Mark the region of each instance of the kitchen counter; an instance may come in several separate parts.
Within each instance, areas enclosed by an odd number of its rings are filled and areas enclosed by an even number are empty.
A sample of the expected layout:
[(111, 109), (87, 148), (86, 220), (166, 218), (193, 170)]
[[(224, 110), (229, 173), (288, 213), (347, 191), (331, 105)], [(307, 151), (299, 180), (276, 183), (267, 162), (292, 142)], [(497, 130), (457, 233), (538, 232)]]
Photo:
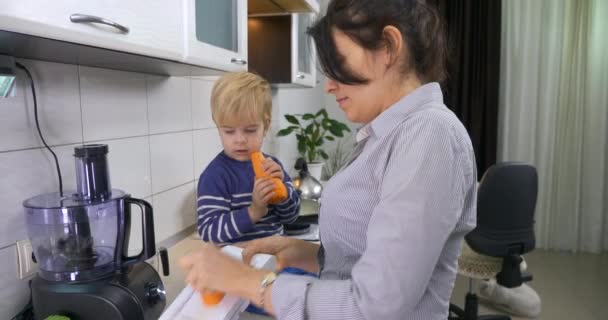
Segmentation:
[[(179, 258), (195, 250), (203, 244), (196, 233), (190, 235), (173, 246), (168, 248), (170, 269), (170, 275), (166, 277), (160, 275), (165, 286), (167, 301), (167, 306), (169, 306), (175, 299), (185, 286), (185, 275), (183, 271), (179, 266)], [(264, 320), (275, 319), (272, 317), (262, 316), (245, 312), (239, 316), (239, 320)]]
[(301, 217), (316, 215), (318, 215), (319, 211), (319, 207), (320, 205), (318, 201), (317, 201), (302, 199), (301, 204), (299, 215)]

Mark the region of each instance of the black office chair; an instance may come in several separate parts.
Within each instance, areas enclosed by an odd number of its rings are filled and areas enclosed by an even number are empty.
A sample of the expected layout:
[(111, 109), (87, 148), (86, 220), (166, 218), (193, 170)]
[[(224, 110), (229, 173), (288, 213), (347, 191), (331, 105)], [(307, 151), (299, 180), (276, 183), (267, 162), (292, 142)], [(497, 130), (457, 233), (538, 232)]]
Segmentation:
[[(489, 168), (484, 175), (478, 188), (477, 211), (477, 227), (464, 237), (467, 245), (477, 254), (492, 257), (494, 262), (502, 260), (502, 264), (496, 274), (496, 282), (504, 287), (511, 288), (521, 286), (523, 282), (532, 281), (531, 275), (521, 271), (522, 255), (533, 250), (535, 246), (534, 223), (534, 214), (537, 196), (538, 179), (536, 169), (530, 165), (512, 162), (497, 164)], [(449, 319), (460, 320), (510, 320), (510, 317), (502, 315), (478, 315), (478, 300), (472, 289), (472, 279), (470, 279), (470, 286), (465, 301), (464, 310), (451, 303)]]

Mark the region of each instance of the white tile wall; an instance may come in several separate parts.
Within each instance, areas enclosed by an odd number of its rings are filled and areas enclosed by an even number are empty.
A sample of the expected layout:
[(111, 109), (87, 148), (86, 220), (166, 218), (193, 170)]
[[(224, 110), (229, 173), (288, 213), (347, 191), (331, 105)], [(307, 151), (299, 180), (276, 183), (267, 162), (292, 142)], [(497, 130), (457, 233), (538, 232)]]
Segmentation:
[(192, 119), (192, 113), (190, 93), (190, 79), (182, 77), (170, 77), (148, 76), (146, 82), (146, 87), (148, 95), (148, 110), (149, 116), (150, 134), (173, 132), (192, 129), (193, 124)]
[(168, 238), (178, 232), (189, 227), (196, 221), (195, 196), (195, 187), (193, 182), (189, 182), (176, 188), (153, 195), (153, 204), (155, 215), (155, 226), (164, 226), (161, 228), (157, 228), (156, 234), (157, 238), (157, 242)]
[[(80, 105), (78, 90), (77, 66), (53, 63), (45, 63), (29, 60), (19, 60), (32, 74), (35, 80), (40, 125), (46, 140), (51, 145), (77, 143), (82, 143), (82, 131)], [(0, 151), (21, 149), (43, 146), (36, 130), (34, 118), (34, 106), (31, 91), (30, 82), (24, 71), (17, 69), (17, 76), (16, 97), (2, 100), (0, 111)]]
[(146, 135), (148, 131), (148, 122), (146, 88), (146, 76), (142, 74), (86, 67), (80, 66), (80, 73), (81, 101), (83, 125), (84, 141), (90, 141)]
[[(214, 78), (197, 78), (161, 77), (135, 73), (37, 61), (19, 60), (30, 69), (35, 78), (40, 106), (40, 121), (43, 132), (59, 156), (66, 191), (75, 187), (73, 147), (83, 142), (105, 143), (109, 145), (109, 161), (112, 186), (128, 192), (153, 204), (155, 215), (155, 235), (158, 243), (195, 224), (195, 181), (208, 163), (221, 149), (221, 143), (210, 114), (209, 101)], [(3, 220), (0, 229), (0, 319), (10, 319), (25, 303), (28, 295), (27, 282), (16, 280), (15, 241), (27, 238), (23, 218), (22, 201), (31, 196), (57, 190), (57, 183), (54, 165), (49, 154), (41, 148), (33, 124), (33, 108), (29, 89), (20, 71), (17, 88), (17, 98), (0, 99), (0, 215)], [(299, 111), (320, 106), (314, 90), (295, 89), (293, 93), (274, 92), (275, 107), (271, 132), (266, 139), (264, 150), (281, 158), (281, 150), (291, 150), (290, 146), (272, 136), (280, 127), (283, 112), (293, 112), (292, 104), (296, 103)], [(137, 210), (133, 209), (131, 254), (141, 247), (141, 221)], [(289, 104), (287, 110), (279, 104)]]
[[(26, 232), (23, 214), (22, 202), (26, 199), (42, 193), (58, 192), (58, 181), (54, 162), (50, 154), (45, 149), (32, 149), (28, 150), (0, 153), (0, 203), (0, 215), (3, 221), (0, 225), (0, 248), (14, 243), (18, 240), (26, 238)], [(53, 148), (60, 161), (65, 191), (75, 190), (75, 164), (72, 156), (74, 145)]]
[(139, 198), (149, 197), (152, 193), (152, 178), (150, 162), (150, 151), (149, 136), (102, 141), (96, 143), (107, 144), (109, 149), (108, 158), (108, 162), (110, 173), (110, 177), (112, 188), (120, 189), (129, 193), (134, 197)]
[(154, 194), (158, 193), (185, 183), (194, 180), (193, 165), (193, 145), (192, 141), (193, 131), (185, 131), (187, 132), (171, 133), (150, 136), (150, 147), (152, 175), (152, 190)]
[(278, 138), (276, 135), (279, 130), (279, 121), (272, 121), (269, 128), (263, 143), (262, 150), (263, 152), (267, 154), (275, 155), (277, 154), (278, 146)]
[(196, 130), (195, 129), (193, 138), (194, 158), (194, 175), (195, 179), (198, 179), (200, 175), (207, 166), (223, 148), (222, 147), (218, 132), (216, 128)]
[(195, 129), (210, 128), (215, 127), (210, 110), (210, 99), (214, 81), (212, 80), (205, 80), (199, 78), (191, 80), (191, 93), (192, 115), (193, 126)]

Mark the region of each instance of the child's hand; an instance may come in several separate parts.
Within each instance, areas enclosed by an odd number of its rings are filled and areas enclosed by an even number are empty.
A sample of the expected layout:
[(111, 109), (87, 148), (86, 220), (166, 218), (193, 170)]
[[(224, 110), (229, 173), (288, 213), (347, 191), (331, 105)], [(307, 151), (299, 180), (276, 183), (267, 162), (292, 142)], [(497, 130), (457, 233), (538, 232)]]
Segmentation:
[(254, 223), (256, 222), (266, 215), (268, 211), (268, 202), (274, 195), (274, 191), (275, 187), (274, 183), (271, 178), (260, 178), (255, 180), (254, 184), (254, 188), (252, 194), (252, 203), (249, 209), (249, 213), (251, 218)]
[(271, 157), (266, 157), (262, 164), (262, 166), (265, 172), (271, 176), (271, 177), (280, 179), (282, 182), (284, 178), (284, 174), (282, 169), (280, 165), (273, 161)]

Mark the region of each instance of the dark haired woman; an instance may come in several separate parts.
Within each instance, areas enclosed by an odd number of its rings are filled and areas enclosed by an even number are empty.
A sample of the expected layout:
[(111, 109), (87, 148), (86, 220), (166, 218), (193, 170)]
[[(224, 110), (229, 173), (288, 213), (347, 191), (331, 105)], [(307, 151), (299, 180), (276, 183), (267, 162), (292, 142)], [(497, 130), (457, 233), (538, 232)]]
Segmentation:
[(357, 135), (357, 145), (350, 163), (329, 181), (323, 193), (319, 224), (321, 245), (283, 237), (271, 237), (250, 242), (242, 253), (247, 263), (256, 252), (277, 255), (281, 267), (294, 267), (319, 274), (319, 278), (286, 274), (276, 274), (254, 269), (226, 257), (216, 248), (210, 245), (182, 259), (181, 264), (187, 272), (187, 282), (199, 290), (212, 289), (243, 297), (260, 306), (280, 319), (365, 319), (370, 320), (447, 319), (449, 300), (456, 276), (457, 262), (464, 235), (474, 228), (476, 215), (476, 172), (474, 154), (468, 134), (457, 118), (444, 104), (439, 84), (445, 76), (446, 42), (442, 22), (435, 8), (420, 0), (332, 0), (326, 13), (309, 31), (316, 44), (320, 63), (327, 78), (326, 91), (334, 96), (349, 120), (363, 124)]

